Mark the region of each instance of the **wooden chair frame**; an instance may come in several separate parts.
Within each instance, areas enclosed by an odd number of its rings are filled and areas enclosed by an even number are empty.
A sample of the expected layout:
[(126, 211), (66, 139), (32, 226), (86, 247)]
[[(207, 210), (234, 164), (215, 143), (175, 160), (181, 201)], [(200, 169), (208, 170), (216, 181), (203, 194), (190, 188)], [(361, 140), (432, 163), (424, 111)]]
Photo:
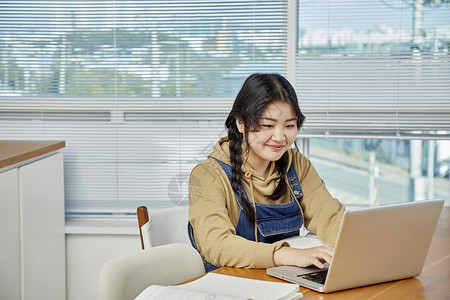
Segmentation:
[(141, 227), (149, 221), (149, 217), (147, 207), (145, 206), (139, 206), (137, 209), (137, 215), (139, 227), (139, 229), (141, 244), (142, 249), (144, 249), (144, 241)]

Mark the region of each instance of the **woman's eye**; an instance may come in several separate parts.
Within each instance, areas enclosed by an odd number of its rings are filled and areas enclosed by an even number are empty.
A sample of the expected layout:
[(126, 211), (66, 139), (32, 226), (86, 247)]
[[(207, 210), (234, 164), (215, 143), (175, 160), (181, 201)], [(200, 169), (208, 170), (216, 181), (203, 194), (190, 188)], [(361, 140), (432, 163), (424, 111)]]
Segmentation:
[(261, 125), (266, 128), (272, 128), (273, 126), (274, 125), (266, 124)]
[(294, 125), (288, 125), (285, 127), (290, 128), (294, 128), (296, 126)]

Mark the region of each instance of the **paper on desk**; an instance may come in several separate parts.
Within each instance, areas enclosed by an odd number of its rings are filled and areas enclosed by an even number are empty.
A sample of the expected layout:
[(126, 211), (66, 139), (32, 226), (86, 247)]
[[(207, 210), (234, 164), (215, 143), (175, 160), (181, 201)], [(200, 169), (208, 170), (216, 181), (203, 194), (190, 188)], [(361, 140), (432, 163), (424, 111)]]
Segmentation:
[(323, 245), (323, 244), (317, 236), (309, 233), (308, 235), (304, 236), (297, 236), (288, 238), (281, 240), (288, 242), (292, 248), (297, 248), (302, 249), (314, 247), (318, 246)]
[(198, 291), (215, 293), (232, 297), (237, 297), (247, 299), (268, 299), (272, 300), (277, 299), (299, 299), (303, 297), (302, 293), (299, 292), (299, 286), (296, 284), (259, 280), (225, 275), (214, 273), (209, 273), (199, 279), (189, 283), (181, 285), (179, 287)]
[(202, 292), (181, 288), (177, 286), (171, 286), (151, 285), (138, 295), (135, 299), (136, 300), (199, 300), (211, 299), (218, 300), (247, 300), (242, 298), (231, 297), (220, 295), (213, 293)]
[(299, 292), (299, 286), (296, 284), (258, 280), (231, 276), (214, 273), (209, 273), (204, 276), (192, 282), (176, 286), (168, 286), (152, 285), (145, 289), (135, 300), (203, 300), (208, 299), (223, 300), (244, 299), (266, 300), (294, 300), (302, 298), (303, 294)]

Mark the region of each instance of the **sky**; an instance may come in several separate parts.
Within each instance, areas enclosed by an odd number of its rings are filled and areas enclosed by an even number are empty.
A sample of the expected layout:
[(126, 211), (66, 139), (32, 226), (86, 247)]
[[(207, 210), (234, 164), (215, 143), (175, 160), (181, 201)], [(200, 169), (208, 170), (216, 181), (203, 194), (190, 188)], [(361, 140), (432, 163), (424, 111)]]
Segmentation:
[[(300, 0), (298, 4), (299, 14), (299, 26), (303, 29), (325, 29), (329, 27), (335, 29), (343, 28), (363, 30), (377, 28), (382, 25), (397, 29), (412, 30), (413, 18), (412, 0), (370, 0), (372, 1), (352, 0), (341, 1), (335, 0)], [(428, 29), (434, 28), (437, 26), (450, 26), (450, 3), (437, 8), (430, 8), (424, 7), (423, 12), (423, 28)], [(402, 10), (402, 4), (405, 9)]]

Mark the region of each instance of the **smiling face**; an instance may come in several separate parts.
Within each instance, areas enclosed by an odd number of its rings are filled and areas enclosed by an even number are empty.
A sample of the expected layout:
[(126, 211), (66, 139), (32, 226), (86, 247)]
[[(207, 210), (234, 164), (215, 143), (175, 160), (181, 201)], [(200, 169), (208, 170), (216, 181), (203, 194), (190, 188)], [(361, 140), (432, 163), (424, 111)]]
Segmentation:
[[(260, 172), (262, 175), (266, 175), (267, 168), (270, 162), (278, 160), (290, 147), (293, 143), (297, 135), (297, 117), (294, 110), (290, 104), (280, 101), (269, 103), (263, 111), (259, 120), (259, 129), (249, 128), (247, 139), (248, 139), (248, 162), (255, 170)], [(240, 121), (236, 119), (236, 124), (240, 133), (245, 136), (245, 129), (244, 124)], [(246, 149), (244, 148), (244, 154)]]

